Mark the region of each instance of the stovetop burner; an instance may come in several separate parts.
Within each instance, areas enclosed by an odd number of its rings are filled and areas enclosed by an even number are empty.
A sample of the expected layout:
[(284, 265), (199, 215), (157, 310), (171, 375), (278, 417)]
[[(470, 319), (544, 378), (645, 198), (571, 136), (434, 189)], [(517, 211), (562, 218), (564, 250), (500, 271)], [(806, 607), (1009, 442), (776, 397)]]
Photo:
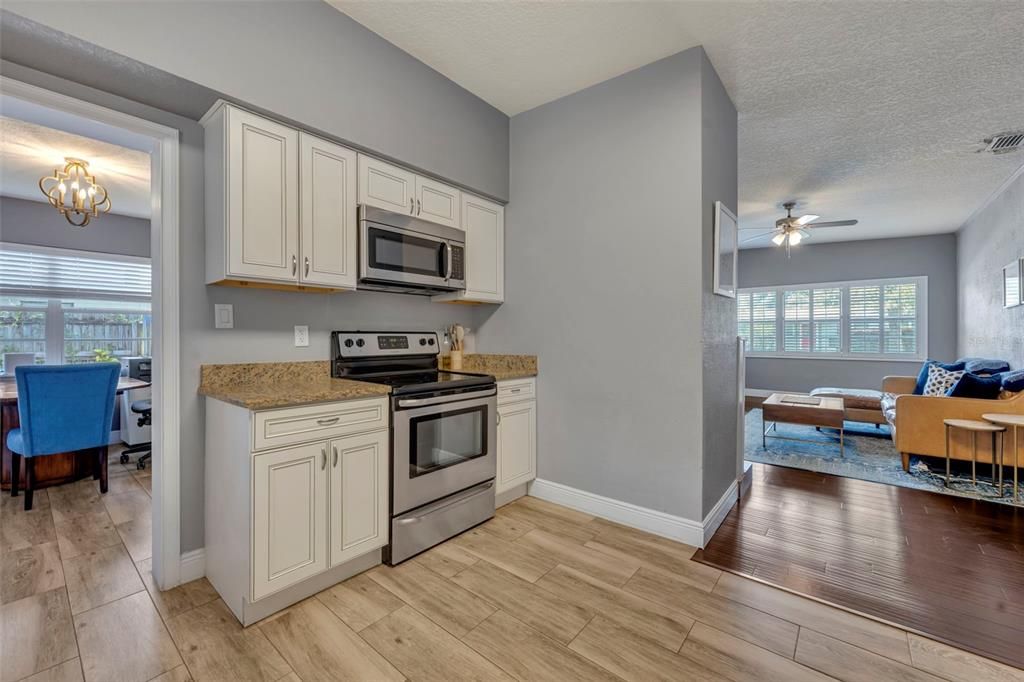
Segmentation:
[(334, 331), (331, 335), (331, 376), (388, 385), (395, 395), (450, 390), (495, 384), (495, 378), (490, 375), (466, 372), (439, 370), (437, 353), (438, 345), (436, 332), (352, 332)]

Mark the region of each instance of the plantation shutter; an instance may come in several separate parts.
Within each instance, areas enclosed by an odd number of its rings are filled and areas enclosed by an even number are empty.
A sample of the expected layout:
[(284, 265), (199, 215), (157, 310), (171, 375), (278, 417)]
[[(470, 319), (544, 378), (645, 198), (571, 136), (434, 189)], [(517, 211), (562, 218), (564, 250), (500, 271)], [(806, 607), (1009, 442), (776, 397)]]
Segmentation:
[(784, 303), (783, 320), (783, 349), (788, 352), (809, 352), (811, 348), (811, 335), (810, 290), (793, 290), (784, 292), (783, 297)]
[(777, 350), (777, 325), (776, 318), (777, 296), (775, 291), (751, 292), (751, 313), (752, 317), (750, 350), (756, 352), (773, 352)]
[(837, 353), (841, 351), (842, 336), (841, 331), (842, 301), (842, 288), (825, 288), (823, 289), (814, 289), (812, 295), (812, 324), (813, 352), (818, 353)]
[(881, 352), (881, 330), (882, 288), (878, 285), (854, 286), (849, 289), (850, 306), (849, 323), (849, 349), (851, 353), (877, 354)]

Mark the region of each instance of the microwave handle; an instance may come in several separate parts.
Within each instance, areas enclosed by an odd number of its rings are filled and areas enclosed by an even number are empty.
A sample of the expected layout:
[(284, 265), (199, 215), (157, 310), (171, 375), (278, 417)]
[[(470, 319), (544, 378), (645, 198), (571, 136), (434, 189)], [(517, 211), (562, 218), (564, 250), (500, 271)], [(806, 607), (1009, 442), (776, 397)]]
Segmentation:
[(447, 280), (451, 279), (453, 266), (452, 265), (452, 248), (450, 242), (444, 241), (446, 256), (446, 270), (445, 279)]

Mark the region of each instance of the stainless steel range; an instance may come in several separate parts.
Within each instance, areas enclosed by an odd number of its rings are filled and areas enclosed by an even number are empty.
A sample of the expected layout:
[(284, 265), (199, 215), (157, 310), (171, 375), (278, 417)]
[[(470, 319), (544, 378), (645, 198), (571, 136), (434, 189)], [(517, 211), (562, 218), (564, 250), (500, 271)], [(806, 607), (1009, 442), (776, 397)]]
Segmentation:
[(496, 384), (494, 376), (438, 370), (438, 338), (434, 332), (356, 332), (334, 331), (331, 336), (331, 376), (385, 384), (391, 387), (391, 517), (390, 542), (384, 553), (384, 562), (393, 566), (492, 517), (495, 511), (496, 437)]

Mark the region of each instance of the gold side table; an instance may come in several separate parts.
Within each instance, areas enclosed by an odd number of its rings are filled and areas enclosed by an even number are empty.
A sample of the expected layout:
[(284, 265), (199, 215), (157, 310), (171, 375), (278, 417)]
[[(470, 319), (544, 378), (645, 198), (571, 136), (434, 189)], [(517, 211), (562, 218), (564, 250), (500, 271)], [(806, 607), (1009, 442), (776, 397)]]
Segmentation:
[[(1021, 430), (1024, 429), (1024, 415), (1018, 414), (1009, 414), (987, 413), (982, 415), (983, 419), (994, 424), (1002, 426), (1013, 431), (1013, 499), (1016, 504), (1018, 497), (1018, 469), (1020, 465), (1019, 459), (1019, 454), (1021, 442)], [(999, 491), (1002, 495), (1002, 486)], [(1004, 437), (1004, 449), (1005, 447), (1005, 434)]]
[(989, 422), (964, 419), (945, 419), (946, 486), (948, 487), (950, 479), (951, 452), (950, 447), (950, 435), (951, 429), (960, 429), (971, 433), (972, 449), (972, 484), (977, 487), (976, 473), (977, 459), (977, 433), (992, 433), (992, 472), (993, 484), (996, 480), (996, 464), (997, 450), (1000, 454), (999, 461), (999, 482), (998, 487), (1000, 496), (1002, 496), (1002, 448), (997, 449), (997, 435), (1005, 433), (1006, 427)]

